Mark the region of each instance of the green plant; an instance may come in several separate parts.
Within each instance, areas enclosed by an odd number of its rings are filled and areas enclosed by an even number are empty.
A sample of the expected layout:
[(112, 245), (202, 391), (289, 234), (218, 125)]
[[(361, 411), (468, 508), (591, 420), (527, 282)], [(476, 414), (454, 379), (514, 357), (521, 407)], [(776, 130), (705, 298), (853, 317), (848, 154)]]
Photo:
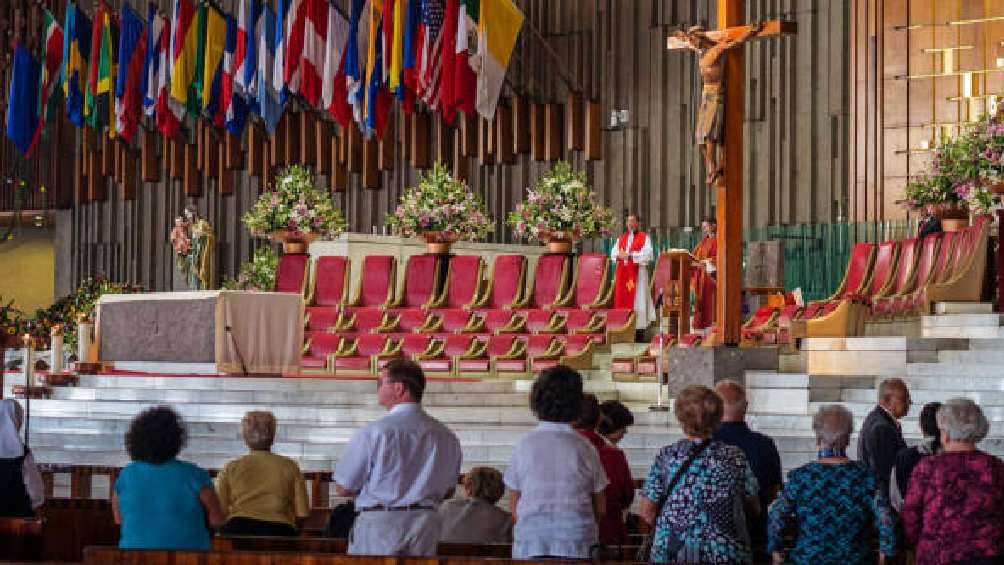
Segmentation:
[(335, 237), (345, 231), (347, 224), (343, 216), (333, 204), (329, 193), (314, 188), (312, 173), (306, 168), (299, 165), (292, 165), (284, 170), (277, 178), (273, 188), (263, 192), (250, 210), (242, 216), (242, 221), (254, 236), (263, 236), (275, 231), (285, 230), (307, 234), (316, 234), (330, 238)]
[(224, 288), (232, 290), (243, 290), (267, 292), (273, 290), (275, 283), (276, 273), (278, 265), (278, 256), (271, 246), (262, 246), (255, 251), (251, 260), (243, 264), (237, 278), (224, 281)]
[(609, 236), (614, 225), (613, 212), (599, 203), (596, 194), (587, 186), (585, 173), (573, 171), (566, 161), (556, 163), (549, 173), (540, 178), (533, 189), (529, 189), (527, 197), (508, 217), (508, 223), (519, 237), (538, 238), (544, 235), (556, 232), (566, 233), (574, 239), (598, 236)]
[(407, 189), (401, 197), (395, 212), (387, 216), (386, 224), (397, 235), (412, 237), (425, 232), (443, 232), (462, 240), (483, 238), (494, 229), (482, 199), (468, 188), (466, 184), (454, 178), (442, 163), (436, 163), (430, 171), (420, 177), (418, 186)]

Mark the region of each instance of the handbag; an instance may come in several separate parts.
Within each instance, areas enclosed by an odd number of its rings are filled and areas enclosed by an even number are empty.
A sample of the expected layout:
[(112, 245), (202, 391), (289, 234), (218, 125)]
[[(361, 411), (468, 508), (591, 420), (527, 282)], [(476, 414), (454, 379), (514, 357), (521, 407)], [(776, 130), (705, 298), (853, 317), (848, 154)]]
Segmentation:
[[(657, 505), (656, 522), (662, 513), (663, 508), (674, 489), (682, 477), (699, 454), (711, 443), (711, 438), (701, 443), (696, 444), (691, 450), (687, 457), (671, 479), (663, 495)], [(640, 562), (649, 562), (656, 529), (656, 524), (652, 523), (652, 529), (645, 537), (639, 549), (636, 560)]]

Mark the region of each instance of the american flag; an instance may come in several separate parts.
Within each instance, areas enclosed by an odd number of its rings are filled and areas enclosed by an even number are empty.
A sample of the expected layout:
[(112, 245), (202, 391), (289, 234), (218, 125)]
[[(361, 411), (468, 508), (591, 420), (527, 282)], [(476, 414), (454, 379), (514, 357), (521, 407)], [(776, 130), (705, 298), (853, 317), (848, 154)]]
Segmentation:
[(430, 109), (435, 109), (438, 98), (439, 80), (442, 63), (440, 44), (442, 40), (441, 30), (443, 25), (444, 15), (444, 5), (443, 0), (422, 0), (421, 7), (422, 14), (419, 31), (419, 40), (417, 45), (419, 66), (418, 81), (416, 93)]

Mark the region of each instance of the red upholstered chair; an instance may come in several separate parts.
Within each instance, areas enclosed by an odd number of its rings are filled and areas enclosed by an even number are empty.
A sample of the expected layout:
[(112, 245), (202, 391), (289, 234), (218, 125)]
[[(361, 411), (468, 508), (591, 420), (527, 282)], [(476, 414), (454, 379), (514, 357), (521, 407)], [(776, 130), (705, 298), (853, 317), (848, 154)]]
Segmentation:
[[(526, 343), (513, 333), (489, 336), (486, 346), (486, 352), (491, 361), (491, 367), (497, 373), (499, 369), (498, 363), (502, 363), (503, 371), (525, 372), (526, 368)], [(461, 362), (461, 373), (465, 365)]]
[(560, 313), (548, 310), (529, 310), (525, 311), (526, 319), (526, 329), (532, 333), (560, 333), (565, 329), (566, 318)]
[(480, 296), (485, 265), (483, 258), (477, 255), (457, 255), (450, 258), (446, 283), (444, 308), (452, 309), (471, 308), (475, 307)]
[[(443, 343), (435, 339), (430, 335), (426, 334), (403, 334), (400, 338), (396, 352), (396, 356), (417, 361), (423, 358), (433, 358), (441, 355), (443, 347)], [(387, 356), (377, 358), (376, 366), (378, 371), (382, 369), (393, 357)]]
[(355, 295), (350, 302), (350, 306), (361, 307), (372, 307), (385, 308), (393, 302), (396, 276), (396, 259), (392, 256), (371, 255), (364, 258), (360, 274), (360, 282)]
[(776, 326), (765, 331), (760, 342), (766, 345), (779, 345), (791, 343), (791, 332), (792, 322), (796, 320), (801, 315), (802, 307), (794, 304), (783, 306), (780, 311)]
[(750, 346), (758, 344), (767, 330), (775, 324), (779, 314), (777, 309), (772, 306), (761, 306), (742, 327), (741, 345)]
[(446, 336), (437, 355), (422, 356), (418, 357), (419, 364), (426, 372), (455, 374), (463, 361), (469, 361), (475, 364), (480, 363), (476, 368), (484, 368), (475, 372), (488, 373), (490, 368), (486, 354), (486, 343), (471, 335), (456, 334)]
[(552, 366), (556, 365), (560, 358), (564, 352), (564, 345), (557, 339), (553, 336), (545, 335), (530, 335), (526, 337), (527, 361), (529, 371), (535, 373)]
[(388, 336), (377, 334), (360, 334), (351, 342), (343, 341), (342, 345), (334, 355), (334, 367), (336, 373), (374, 373), (379, 359), (399, 355), (400, 344)]
[(485, 324), (483, 317), (477, 313), (461, 309), (450, 309), (448, 310), (438, 310), (437, 313), (441, 318), (441, 324), (440, 331), (452, 333), (475, 333), (486, 331)]
[(315, 306), (307, 308), (306, 315), (306, 330), (313, 332), (323, 332), (335, 328), (339, 320), (340, 316), (339, 308), (336, 306)]
[(922, 309), (927, 297), (927, 290), (929, 286), (939, 283), (947, 278), (949, 269), (957, 251), (959, 240), (959, 232), (944, 232), (941, 236), (941, 242), (937, 257), (933, 266), (932, 271), (924, 284), (918, 283), (913, 292), (908, 295), (901, 301), (897, 303), (894, 313), (899, 316), (914, 316)]
[(888, 296), (879, 298), (873, 301), (872, 312), (873, 316), (892, 316), (904, 311), (907, 302), (917, 288), (921, 288), (929, 282), (938, 259), (941, 242), (941, 234), (931, 234), (926, 236), (921, 244), (919, 255), (914, 272), (906, 275), (904, 280), (896, 280), (896, 291)]
[(682, 348), (691, 348), (698, 347), (701, 345), (703, 338), (698, 334), (691, 333), (684, 335), (679, 339), (678, 346)]
[(611, 309), (606, 312), (605, 322), (606, 332), (606, 340), (608, 344), (627, 343), (633, 343), (635, 338), (635, 312), (630, 309)]
[(442, 299), (436, 292), (440, 285), (439, 255), (414, 255), (408, 258), (405, 271), (404, 288), (394, 304), (394, 308), (430, 308), (439, 306)]
[(572, 283), (567, 294), (558, 301), (563, 308), (582, 309), (595, 309), (607, 307), (612, 299), (612, 287), (609, 283), (610, 258), (606, 255), (597, 253), (584, 253), (579, 257)]
[(595, 347), (592, 339), (589, 335), (581, 334), (576, 335), (565, 335), (555, 336), (564, 347), (564, 352), (557, 362), (569, 367), (580, 370), (590, 370), (593, 366), (593, 355)]
[(902, 294), (911, 285), (911, 279), (915, 277), (917, 266), (917, 260), (920, 255), (921, 242), (916, 238), (909, 238), (900, 242), (900, 253), (895, 270), (887, 287), (872, 296), (870, 311), (871, 316), (880, 316), (884, 314), (882, 301), (891, 296)]
[(526, 331), (526, 314), (524, 313), (507, 310), (488, 310), (480, 312), (484, 317), (484, 330), (492, 334), (511, 333), (520, 333)]
[(487, 287), (475, 307), (479, 309), (511, 309), (519, 305), (522, 299), (526, 276), (526, 257), (522, 255), (499, 255), (495, 257), (493, 271), (487, 282)]
[(303, 294), (306, 288), (307, 279), (309, 264), (309, 255), (305, 254), (284, 254), (279, 259), (276, 274), (275, 286), (274, 291), (277, 292)]
[(960, 250), (955, 253), (955, 260), (944, 278), (926, 287), (922, 297), (918, 304), (918, 310), (924, 314), (930, 313), (932, 305), (937, 302), (976, 302), (981, 299), (986, 272), (989, 234), (990, 228), (989, 222), (983, 221), (962, 231), (958, 246)]
[(515, 355), (522, 351), (523, 345), (513, 334), (496, 336), (490, 336), (484, 341), (478, 341), (481, 345), (476, 349), (472, 350), (470, 354), (466, 354), (455, 359), (456, 373), (460, 376), (475, 374), (491, 374), (491, 357), (495, 355)]
[(570, 267), (570, 257), (562, 254), (544, 254), (538, 258), (533, 281), (531, 286), (532, 290), (519, 306), (523, 308), (536, 309), (552, 309), (562, 305), (561, 300), (565, 297), (569, 285)]
[(407, 332), (434, 332), (440, 330), (442, 326), (442, 319), (437, 315), (418, 308), (405, 309), (397, 310), (398, 331)]
[(870, 282), (864, 294), (866, 298), (882, 296), (893, 286), (895, 271), (899, 257), (900, 250), (899, 241), (891, 240), (881, 243), (878, 247)]
[[(647, 380), (654, 381), (659, 371), (659, 335), (657, 334), (651, 340), (644, 354), (635, 358), (634, 363), (634, 367), (635, 375), (638, 380)], [(662, 370), (665, 374), (668, 369), (668, 360), (671, 349), (677, 342), (675, 334), (662, 334), (662, 361), (663, 365)]]
[(341, 308), (347, 299), (349, 266), (348, 258), (341, 256), (321, 256), (315, 262), (315, 267), (311, 281), (308, 302), (312, 304), (306, 308), (307, 325), (306, 329), (314, 331), (324, 331), (336, 325)]
[(875, 245), (871, 243), (856, 243), (852, 249), (845, 275), (842, 281), (834, 293), (828, 300), (836, 300), (861, 294), (866, 288), (875, 258)]
[(308, 338), (304, 346), (304, 353), (301, 360), (301, 369), (306, 372), (330, 373), (333, 369), (335, 352), (342, 348), (342, 339), (338, 335), (327, 333), (317, 333)]
[(564, 312), (565, 316), (565, 330), (570, 334), (593, 334), (602, 332), (604, 328), (605, 324), (603, 316), (592, 311), (588, 310), (568, 310)]
[(384, 333), (396, 330), (398, 325), (399, 316), (389, 314), (378, 307), (362, 307), (347, 311), (343, 311), (334, 327), (336, 332), (375, 333)]

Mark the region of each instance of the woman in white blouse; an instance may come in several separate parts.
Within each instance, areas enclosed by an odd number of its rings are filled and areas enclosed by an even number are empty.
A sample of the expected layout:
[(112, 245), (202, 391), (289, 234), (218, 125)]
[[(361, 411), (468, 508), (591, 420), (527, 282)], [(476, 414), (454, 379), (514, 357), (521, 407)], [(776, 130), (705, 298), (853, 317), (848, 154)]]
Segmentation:
[(35, 511), (44, 501), (44, 487), (40, 473), (31, 454), (22, 443), (19, 432), (23, 423), (23, 411), (19, 403), (12, 399), (2, 399), (0, 403), (0, 517), (30, 517), (35, 515)]
[(530, 407), (540, 421), (535, 429), (523, 436), (515, 448), (504, 475), (504, 481), (510, 492), (512, 513), (515, 524), (512, 558), (538, 558), (542, 557), (589, 558), (594, 547), (598, 546), (598, 521), (604, 512), (604, 490), (608, 482), (596, 449), (571, 427), (580, 412), (583, 390), (581, 376), (570, 368), (559, 365), (540, 372), (530, 391)]

